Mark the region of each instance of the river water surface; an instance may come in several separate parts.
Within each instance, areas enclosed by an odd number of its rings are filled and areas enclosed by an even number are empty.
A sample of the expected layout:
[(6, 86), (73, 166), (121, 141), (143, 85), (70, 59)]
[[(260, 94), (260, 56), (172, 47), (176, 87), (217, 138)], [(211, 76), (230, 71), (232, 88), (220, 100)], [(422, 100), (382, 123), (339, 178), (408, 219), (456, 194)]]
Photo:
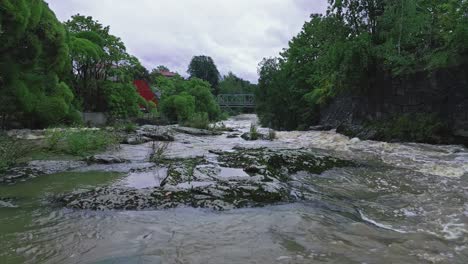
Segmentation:
[[(181, 157), (204, 156), (209, 159), (217, 159), (209, 150), (231, 150), (236, 147), (255, 148), (316, 149), (327, 154), (354, 161), (360, 166), (331, 169), (319, 175), (301, 174), (291, 175), (300, 185), (306, 195), (295, 203), (271, 205), (266, 207), (216, 211), (205, 209), (183, 208), (153, 211), (90, 211), (65, 209), (51, 202), (50, 198), (56, 194), (114, 184), (139, 188), (157, 186), (165, 172), (163, 168), (157, 173), (131, 173), (115, 165), (97, 165), (74, 171), (40, 177), (9, 186), (0, 186), (0, 263), (246, 263), (468, 263), (468, 150), (460, 146), (439, 146), (419, 144), (404, 144), (363, 141), (348, 138), (331, 131), (326, 132), (310, 131), (306, 132), (277, 132), (278, 140), (252, 142), (225, 136), (201, 137), (177, 134), (176, 141), (169, 146), (169, 157)], [(147, 159), (151, 145), (145, 144), (137, 146), (122, 146), (117, 154), (143, 167), (147, 165)], [(242, 115), (224, 122), (229, 127), (245, 132), (256, 119), (254, 115)], [(227, 168), (225, 173), (239, 173), (235, 168)]]

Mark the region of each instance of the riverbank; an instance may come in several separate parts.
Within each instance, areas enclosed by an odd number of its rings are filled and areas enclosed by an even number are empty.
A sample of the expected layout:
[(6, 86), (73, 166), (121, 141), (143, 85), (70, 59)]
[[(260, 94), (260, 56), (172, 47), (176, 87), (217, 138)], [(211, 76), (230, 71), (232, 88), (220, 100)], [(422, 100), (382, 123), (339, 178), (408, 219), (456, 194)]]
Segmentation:
[[(455, 145), (447, 146), (407, 143), (389, 143), (348, 138), (333, 131), (276, 132), (276, 140), (244, 140), (241, 135), (250, 131), (251, 124), (258, 122), (255, 115), (242, 115), (224, 121), (225, 131), (213, 133), (173, 126), (160, 127), (144, 126), (126, 134), (119, 147), (79, 159), (62, 166), (65, 160), (31, 161), (36, 168), (53, 165), (57, 168), (33, 177), (0, 185), (0, 238), (5, 245), (0, 252), (0, 259), (8, 263), (38, 262), (53, 263), (120, 261), (145, 261), (153, 263), (216, 263), (231, 258), (234, 262), (254, 260), (260, 263), (300, 263), (340, 261), (380, 262), (383, 254), (389, 262), (417, 263), (421, 262), (462, 263), (468, 256), (466, 235), (468, 231), (466, 210), (468, 181), (468, 149)], [(268, 134), (269, 129), (259, 127), (257, 133)]]

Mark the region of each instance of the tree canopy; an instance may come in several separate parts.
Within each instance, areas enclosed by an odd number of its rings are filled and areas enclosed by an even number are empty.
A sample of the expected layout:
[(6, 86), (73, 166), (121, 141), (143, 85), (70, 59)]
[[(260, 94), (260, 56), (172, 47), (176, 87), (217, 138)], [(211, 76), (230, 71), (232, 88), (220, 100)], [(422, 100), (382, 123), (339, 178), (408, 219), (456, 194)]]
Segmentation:
[(133, 80), (138, 79), (150, 79), (150, 73), (143, 67), (137, 58), (127, 53), (125, 45), (118, 37), (111, 35), (109, 26), (104, 26), (91, 17), (79, 15), (74, 16), (64, 24), (69, 34), (70, 57), (72, 69), (71, 82), (75, 92), (80, 101), (76, 102), (84, 111), (106, 111), (111, 113), (116, 116), (123, 117), (133, 116), (138, 114), (139, 110), (138, 104), (139, 96), (132, 84)]
[(282, 52), (278, 58), (264, 59), (259, 66), (260, 79), (257, 99), (258, 113), (262, 122), (267, 125), (271, 124), (276, 128), (293, 129), (312, 124), (317, 120), (320, 106), (328, 103), (330, 99), (343, 92), (359, 94), (373, 89), (378, 77), (383, 75), (398, 76), (421, 71), (431, 72), (440, 69), (454, 67), (465, 67), (468, 63), (468, 1), (452, 0), (431, 1), (427, 0), (330, 0), (327, 15), (312, 15), (310, 21), (306, 22), (301, 32), (289, 42), (289, 47)]
[(188, 68), (187, 72), (191, 78), (198, 78), (207, 81), (211, 85), (214, 96), (219, 93), (219, 88), (220, 74), (212, 58), (208, 56), (200, 55), (202, 56), (194, 56), (191, 61)]
[(74, 95), (65, 81), (69, 68), (68, 48), (66, 33), (62, 25), (56, 18), (54, 14), (42, 0), (2, 0), (0, 4), (0, 116), (3, 125), (12, 119), (26, 126), (46, 126), (66, 122), (75, 122), (79, 117), (72, 103)]
[(241, 78), (237, 76), (234, 73), (230, 72), (225, 77), (224, 75), (219, 84), (219, 92), (222, 94), (247, 94), (254, 93), (256, 88), (256, 85), (252, 84), (248, 81)]

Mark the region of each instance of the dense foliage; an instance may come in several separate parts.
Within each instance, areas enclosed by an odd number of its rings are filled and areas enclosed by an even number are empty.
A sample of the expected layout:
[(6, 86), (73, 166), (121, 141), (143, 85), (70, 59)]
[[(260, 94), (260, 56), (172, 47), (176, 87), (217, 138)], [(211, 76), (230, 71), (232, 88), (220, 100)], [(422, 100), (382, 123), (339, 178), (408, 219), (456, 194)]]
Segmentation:
[(220, 74), (212, 58), (208, 56), (202, 56), (194, 56), (191, 61), (188, 68), (187, 73), (189, 73), (191, 78), (198, 78), (207, 81), (211, 85), (212, 91), (214, 95), (218, 95), (219, 91)]
[(149, 73), (140, 63), (137, 58), (128, 54), (124, 45), (120, 38), (114, 36), (109, 33), (110, 28), (104, 26), (92, 18), (79, 15), (74, 15), (71, 20), (64, 23), (69, 33), (69, 37), (70, 55), (72, 67), (72, 83), (76, 94), (80, 101), (76, 103), (81, 106), (84, 111), (96, 111), (109, 112), (115, 116), (122, 117), (135, 116), (139, 111), (137, 103), (139, 96), (131, 82), (136, 79), (145, 79), (149, 78)]
[(295, 129), (316, 122), (319, 112), (319, 106), (325, 104), (336, 95), (345, 91), (352, 94), (358, 94), (371, 90), (376, 84), (378, 77), (384, 75), (397, 76), (422, 71), (428, 72), (451, 67), (462, 67), (468, 63), (468, 0), (443, 0), (439, 1), (417, 0), (329, 0), (330, 5), (326, 15), (313, 15), (310, 21), (306, 23), (300, 33), (290, 41), (289, 46), (278, 58), (264, 59), (259, 67), (259, 88), (257, 92), (258, 113), (263, 124), (282, 129)]
[(61, 123), (78, 121), (79, 116), (72, 104), (74, 96), (68, 85), (63, 81), (68, 71), (68, 49), (65, 30), (53, 13), (42, 0), (1, 0), (0, 6), (0, 125), (15, 121), (27, 126), (46, 126)]
[(256, 86), (257, 85), (252, 84), (248, 81), (241, 78), (237, 76), (233, 73), (229, 71), (228, 75), (224, 76), (223, 77), (219, 84), (219, 93), (224, 94), (251, 94), (255, 92)]
[(213, 121), (219, 119), (221, 116), (221, 112), (220, 108), (211, 92), (211, 87), (209, 83), (200, 79), (196, 78), (185, 80), (182, 77), (178, 76), (173, 78), (157, 77), (156, 84), (161, 92), (160, 110), (163, 115), (170, 120), (185, 123), (192, 120), (197, 121), (201, 119), (207, 119)]

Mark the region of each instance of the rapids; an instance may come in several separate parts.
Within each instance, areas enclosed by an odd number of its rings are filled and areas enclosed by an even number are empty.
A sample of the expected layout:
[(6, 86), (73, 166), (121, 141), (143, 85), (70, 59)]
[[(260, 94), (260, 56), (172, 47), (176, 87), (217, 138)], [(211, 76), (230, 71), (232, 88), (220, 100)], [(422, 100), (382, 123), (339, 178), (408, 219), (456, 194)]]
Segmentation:
[[(291, 149), (307, 149), (355, 162), (357, 166), (334, 168), (317, 175), (300, 171), (290, 175), (292, 190), (300, 191), (300, 198), (293, 202), (273, 204), (266, 206), (218, 211), (185, 207), (161, 210), (127, 211), (113, 210), (97, 211), (69, 209), (52, 202), (51, 198), (58, 194), (109, 186), (118, 186), (141, 189), (159, 186), (167, 173), (167, 169), (156, 167), (149, 172), (144, 169), (155, 165), (148, 162), (152, 143), (133, 146), (125, 145), (111, 154), (126, 159), (130, 163), (85, 166), (66, 172), (42, 176), (12, 185), (0, 185), (0, 263), (251, 263), (468, 263), (468, 149), (461, 146), (442, 146), (408, 143), (388, 143), (351, 139), (332, 131), (276, 132), (276, 141), (246, 141), (238, 137), (228, 138), (227, 134), (241, 134), (248, 131), (251, 123), (256, 122), (256, 115), (241, 115), (223, 122), (228, 127), (237, 130), (217, 136), (196, 136), (180, 133), (175, 134), (175, 141), (168, 146), (167, 156), (173, 158), (185, 158), (202, 157), (214, 163), (218, 162), (217, 151), (232, 152), (240, 148), (266, 148), (270, 150)], [(222, 177), (249, 176), (240, 168), (222, 168), (219, 173)], [(259, 132), (268, 133), (268, 128), (259, 128)]]

